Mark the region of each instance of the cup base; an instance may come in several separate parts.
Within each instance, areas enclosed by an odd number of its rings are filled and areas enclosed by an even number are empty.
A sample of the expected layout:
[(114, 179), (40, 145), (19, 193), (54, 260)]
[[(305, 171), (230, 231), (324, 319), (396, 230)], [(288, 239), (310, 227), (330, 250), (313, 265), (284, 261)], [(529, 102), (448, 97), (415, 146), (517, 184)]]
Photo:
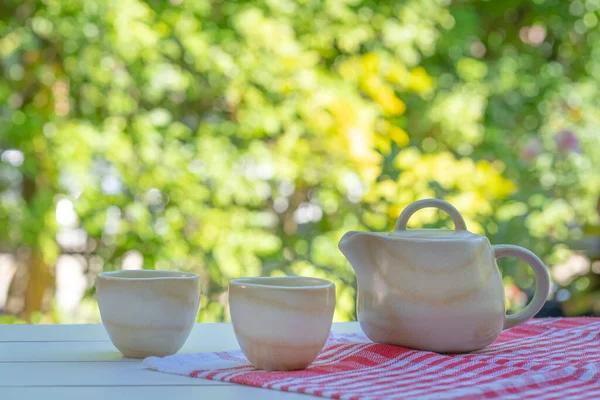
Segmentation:
[(105, 321), (104, 326), (113, 344), (125, 357), (139, 359), (151, 356), (163, 357), (177, 353), (183, 346), (191, 332), (192, 326), (177, 328), (150, 328), (147, 326), (138, 326), (134, 325), (128, 326), (121, 324), (108, 323)]
[(288, 345), (257, 340), (249, 339), (238, 334), (237, 337), (241, 348), (248, 359), (256, 369), (274, 371), (288, 371), (301, 370), (307, 368), (315, 360), (323, 345)]
[(140, 359), (144, 359), (151, 356), (160, 357), (164, 357), (172, 355), (178, 352), (176, 351), (163, 352), (149, 351), (143, 351), (128, 349), (121, 347), (117, 347), (117, 348), (125, 358)]

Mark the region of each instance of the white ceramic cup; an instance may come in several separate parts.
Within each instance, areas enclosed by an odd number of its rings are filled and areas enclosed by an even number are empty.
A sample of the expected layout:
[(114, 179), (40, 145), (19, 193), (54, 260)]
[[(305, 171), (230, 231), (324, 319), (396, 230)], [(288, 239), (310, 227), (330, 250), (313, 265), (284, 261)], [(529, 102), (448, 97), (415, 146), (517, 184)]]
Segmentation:
[(198, 275), (184, 272), (149, 270), (125, 270), (101, 273), (98, 277), (96, 287), (99, 307), (103, 324), (112, 342), (125, 357), (136, 358), (144, 358), (148, 356), (164, 356), (176, 353), (186, 341), (195, 323), (199, 302)]
[(259, 277), (234, 279), (229, 283), (229, 298), (231, 318), (236, 336), (242, 350), (250, 362), (258, 369), (282, 371), (304, 369), (312, 363), (324, 346), (331, 328), (335, 304), (335, 285), (327, 280), (304, 277)]

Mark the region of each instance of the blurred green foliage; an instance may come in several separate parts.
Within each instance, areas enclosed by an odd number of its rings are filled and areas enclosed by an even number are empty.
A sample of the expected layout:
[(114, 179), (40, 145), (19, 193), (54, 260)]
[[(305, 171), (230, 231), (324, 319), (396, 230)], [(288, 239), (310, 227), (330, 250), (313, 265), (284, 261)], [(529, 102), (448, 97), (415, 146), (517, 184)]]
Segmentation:
[[(415, 0), (396, 2), (348, 0), (185, 1), (93, 0), (3, 0), (0, 10), (0, 188), (0, 240), (5, 251), (27, 248), (31, 271), (24, 316), (39, 310), (43, 291), (52, 286), (52, 267), (62, 251), (83, 253), (90, 271), (121, 269), (125, 257), (142, 256), (144, 268), (191, 270), (202, 276), (201, 321), (227, 320), (227, 280), (239, 276), (301, 274), (332, 279), (338, 287), (337, 321), (354, 318), (355, 276), (336, 245), (346, 230), (390, 230), (402, 207), (423, 197), (440, 197), (452, 202), (464, 215), (470, 230), (488, 235), (493, 243), (512, 243), (531, 248), (550, 266), (565, 262), (586, 237), (585, 230), (599, 221), (596, 205), (600, 191), (600, 36), (598, 0), (471, 1)], [(597, 279), (577, 286), (577, 276), (563, 283), (586, 299), (577, 312), (600, 311)], [(507, 287), (534, 288), (529, 269), (513, 260), (502, 262)], [(447, 216), (432, 210), (422, 210), (411, 221), (412, 226), (449, 227)], [(68, 249), (68, 234), (85, 240), (75, 250)], [(523, 307), (509, 295), (509, 309)]]

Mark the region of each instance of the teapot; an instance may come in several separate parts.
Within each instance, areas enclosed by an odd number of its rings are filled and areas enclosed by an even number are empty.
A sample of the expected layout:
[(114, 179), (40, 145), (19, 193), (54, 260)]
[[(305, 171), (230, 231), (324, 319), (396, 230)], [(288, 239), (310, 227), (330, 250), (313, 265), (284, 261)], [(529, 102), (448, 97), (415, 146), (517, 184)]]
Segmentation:
[[(544, 304), (549, 292), (549, 274), (542, 261), (531, 251), (515, 245), (491, 245), (487, 237), (469, 232), (461, 214), (454, 206), (440, 199), (424, 199), (411, 204), (400, 215), (393, 231), (382, 233), (348, 231), (339, 242), (339, 248), (350, 263), (356, 275), (358, 284), (357, 314), (362, 330), (372, 342), (396, 345), (422, 350), (444, 353), (462, 353), (481, 349), (492, 343), (502, 331), (518, 325), (532, 318)], [(522, 311), (514, 315), (506, 315), (503, 282), (495, 260), (504, 257), (517, 257), (529, 264), (535, 273), (536, 289), (532, 300)], [(450, 215), (456, 230), (438, 229), (407, 229), (407, 221), (416, 211), (429, 207), (439, 208)]]

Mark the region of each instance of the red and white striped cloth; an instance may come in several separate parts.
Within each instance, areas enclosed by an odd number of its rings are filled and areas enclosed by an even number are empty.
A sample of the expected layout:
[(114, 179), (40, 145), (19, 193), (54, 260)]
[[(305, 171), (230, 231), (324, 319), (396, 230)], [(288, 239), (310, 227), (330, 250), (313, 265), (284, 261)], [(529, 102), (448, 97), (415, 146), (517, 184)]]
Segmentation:
[(269, 372), (254, 369), (239, 350), (226, 352), (177, 355), (162, 358), (150, 357), (144, 361), (149, 368), (163, 372), (292, 392), (303, 393), (335, 399), (417, 398), (444, 399), (499, 398), (573, 399), (577, 398), (600, 399), (600, 318), (557, 318), (553, 319), (535, 319), (505, 332), (490, 346), (478, 352), (456, 355), (446, 355), (372, 343), (362, 334), (333, 334), (316, 361), (307, 370), (288, 372)]

